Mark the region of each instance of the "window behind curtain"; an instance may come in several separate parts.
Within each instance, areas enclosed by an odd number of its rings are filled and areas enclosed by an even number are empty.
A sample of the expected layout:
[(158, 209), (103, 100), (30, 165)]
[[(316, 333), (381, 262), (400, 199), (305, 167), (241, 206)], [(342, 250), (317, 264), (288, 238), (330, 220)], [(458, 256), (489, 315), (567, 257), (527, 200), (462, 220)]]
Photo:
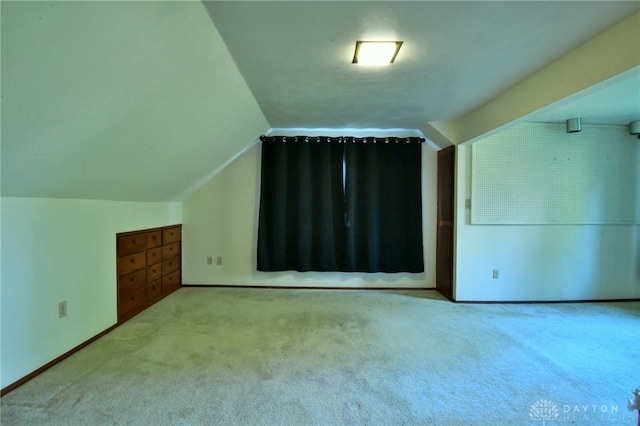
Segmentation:
[(298, 143), (292, 138), (280, 138), (263, 141), (262, 152), (261, 193), (258, 238), (258, 270), (265, 271), (295, 270), (300, 271), (337, 271), (342, 269), (345, 233), (342, 171), (343, 150), (342, 144), (324, 137), (307, 143), (303, 137)]
[(419, 138), (279, 137), (263, 137), (260, 211), (258, 237), (258, 270), (265, 271), (298, 270), (303, 271), (386, 272), (423, 272), (421, 176), (421, 148)]
[(423, 272), (421, 172), (421, 148), (420, 143), (399, 139), (394, 142), (387, 142), (383, 139), (375, 143), (368, 140), (358, 140), (348, 141), (345, 145), (345, 190), (347, 230), (346, 262), (344, 270), (366, 272)]

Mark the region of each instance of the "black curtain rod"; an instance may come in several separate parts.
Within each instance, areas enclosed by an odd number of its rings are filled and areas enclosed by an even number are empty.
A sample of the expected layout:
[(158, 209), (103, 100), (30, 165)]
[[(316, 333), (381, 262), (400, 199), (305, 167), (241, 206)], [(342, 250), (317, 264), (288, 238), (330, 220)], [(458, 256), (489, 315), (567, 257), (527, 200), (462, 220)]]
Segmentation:
[(418, 137), (377, 137), (369, 136), (365, 137), (343, 136), (336, 136), (332, 137), (328, 136), (270, 136), (260, 135), (261, 142), (281, 140), (284, 142), (318, 142), (323, 139), (330, 141), (335, 141), (339, 143), (346, 142), (350, 139), (354, 141), (365, 141), (363, 142), (371, 141), (374, 143), (379, 142), (383, 142), (387, 143), (392, 142), (404, 142), (409, 143), (413, 141), (424, 143), (427, 139)]

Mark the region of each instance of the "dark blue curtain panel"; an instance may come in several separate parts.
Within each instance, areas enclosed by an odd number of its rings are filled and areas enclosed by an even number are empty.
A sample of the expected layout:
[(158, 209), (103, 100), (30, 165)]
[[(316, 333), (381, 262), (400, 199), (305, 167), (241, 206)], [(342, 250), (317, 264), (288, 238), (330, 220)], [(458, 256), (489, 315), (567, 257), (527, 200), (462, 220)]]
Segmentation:
[(287, 271), (400, 272), (423, 272), (421, 174), (421, 138), (288, 137), (273, 136), (262, 138), (262, 157), (261, 190), (258, 237), (257, 269), (261, 271)]

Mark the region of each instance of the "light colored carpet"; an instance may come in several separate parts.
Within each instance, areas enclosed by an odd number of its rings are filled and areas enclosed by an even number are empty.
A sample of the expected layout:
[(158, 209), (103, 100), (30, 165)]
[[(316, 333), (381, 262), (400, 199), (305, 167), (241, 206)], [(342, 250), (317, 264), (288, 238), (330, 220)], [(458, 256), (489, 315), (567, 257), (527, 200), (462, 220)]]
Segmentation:
[(640, 383), (640, 302), (581, 304), (452, 304), (432, 291), (352, 291), (202, 288), (183, 288), (61, 363), (1, 399), (2, 425), (68, 424), (73, 425), (123, 424), (310, 425), (553, 425), (574, 424), (597, 425), (636, 425), (637, 413), (627, 411), (627, 399)]

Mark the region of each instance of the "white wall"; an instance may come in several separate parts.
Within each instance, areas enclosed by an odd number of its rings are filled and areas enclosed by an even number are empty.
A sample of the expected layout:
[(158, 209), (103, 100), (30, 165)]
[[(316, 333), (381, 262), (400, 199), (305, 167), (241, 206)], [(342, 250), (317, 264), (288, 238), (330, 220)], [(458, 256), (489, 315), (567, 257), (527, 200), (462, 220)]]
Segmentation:
[[(1, 258), (1, 388), (5, 387), (116, 323), (116, 233), (177, 223), (181, 223), (181, 203), (144, 203), (86, 200), (20, 198), (2, 197)], [(68, 316), (58, 319), (58, 303), (64, 300), (68, 302)]]
[(54, 1), (50, 2), (2, 2), (2, 196), (159, 202), (179, 200), (207, 177), (210, 172), (223, 164), (270, 127), (202, 3), (198, 1)]
[[(470, 209), (465, 209), (465, 200), (471, 198), (471, 145), (460, 145), (458, 149), (457, 159), (455, 297), (459, 301), (528, 301), (621, 299), (640, 298), (640, 226), (636, 224), (622, 225), (470, 225)], [(635, 158), (629, 158), (629, 165), (640, 164), (640, 144)], [(514, 143), (535, 144), (534, 140), (518, 139)], [(492, 279), (492, 269), (499, 269), (499, 279)], [(638, 178), (635, 197), (639, 197), (640, 175), (636, 174)], [(636, 139), (627, 136), (626, 143), (638, 143)], [(566, 137), (581, 138), (580, 134), (573, 134)]]
[[(270, 273), (256, 271), (256, 246), (259, 203), (261, 150), (259, 144), (235, 161), (203, 187), (185, 200), (183, 204), (183, 251), (184, 255), (183, 280), (184, 284), (209, 285), (246, 285), (269, 286), (328, 287), (389, 287), (428, 288), (435, 287), (436, 178), (437, 151), (427, 144), (423, 144), (423, 213), (425, 274), (386, 274), (294, 272)], [(207, 265), (206, 256), (213, 256), (214, 265)], [(219, 255), (224, 259), (219, 267), (215, 261)]]

